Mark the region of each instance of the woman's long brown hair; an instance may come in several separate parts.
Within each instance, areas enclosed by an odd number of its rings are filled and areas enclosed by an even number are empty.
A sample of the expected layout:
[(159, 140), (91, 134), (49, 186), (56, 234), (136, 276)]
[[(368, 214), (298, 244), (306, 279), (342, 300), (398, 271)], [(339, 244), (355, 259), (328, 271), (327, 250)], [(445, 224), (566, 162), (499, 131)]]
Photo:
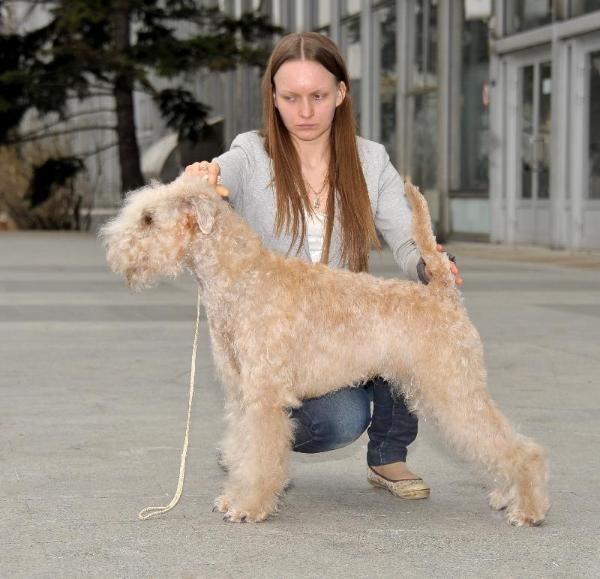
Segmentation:
[(349, 76), (344, 62), (335, 43), (319, 33), (306, 32), (290, 34), (283, 37), (274, 48), (262, 79), (263, 121), (262, 135), (265, 140), (265, 148), (273, 163), (273, 178), (277, 200), (277, 208), (275, 222), (275, 234), (280, 235), (284, 231), (292, 236), (290, 251), (295, 247), (300, 251), (306, 236), (305, 209), (313, 211), (302, 175), (299, 156), (291, 138), (275, 106), (273, 94), (275, 89), (273, 78), (281, 66), (289, 60), (307, 60), (319, 63), (335, 76), (337, 82), (343, 81), (348, 89), (343, 102), (336, 108), (330, 135), (330, 155), (328, 177), (327, 211), (323, 251), (321, 262), (328, 263), (336, 206), (338, 202), (341, 227), (342, 263), (354, 271), (368, 271), (368, 252), (371, 247), (380, 247), (356, 142), (356, 128), (351, 105)]

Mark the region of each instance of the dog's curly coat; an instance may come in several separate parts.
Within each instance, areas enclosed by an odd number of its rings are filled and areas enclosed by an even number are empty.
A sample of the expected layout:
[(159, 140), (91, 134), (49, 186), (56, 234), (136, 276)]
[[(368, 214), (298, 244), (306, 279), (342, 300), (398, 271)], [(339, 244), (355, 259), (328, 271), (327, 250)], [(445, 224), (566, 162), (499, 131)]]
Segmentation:
[(198, 280), (209, 323), (215, 366), (226, 389), (229, 427), (224, 444), (224, 460), (230, 471), (224, 492), (214, 503), (229, 521), (262, 521), (276, 510), (279, 496), (286, 483), (287, 467), (293, 429), (287, 408), (300, 406), (302, 399), (321, 396), (348, 384), (358, 384), (378, 374), (395, 384), (417, 414), (434, 420), (454, 447), (462, 454), (485, 466), (493, 475), (499, 486), (489, 495), (492, 508), (507, 510), (508, 521), (516, 525), (539, 525), (547, 512), (546, 471), (542, 449), (515, 432), (488, 395), (481, 339), (468, 318), (448, 267), (447, 257), (436, 250), (425, 199), (410, 183), (406, 191), (413, 207), (413, 235), (433, 277), (428, 286), (408, 281), (386, 280), (285, 257), (266, 249), (258, 236), (202, 178), (183, 175), (168, 185), (154, 184), (131, 193), (118, 216), (101, 230), (112, 270), (126, 276), (129, 286), (138, 289), (152, 285), (160, 276), (175, 276), (188, 267)]

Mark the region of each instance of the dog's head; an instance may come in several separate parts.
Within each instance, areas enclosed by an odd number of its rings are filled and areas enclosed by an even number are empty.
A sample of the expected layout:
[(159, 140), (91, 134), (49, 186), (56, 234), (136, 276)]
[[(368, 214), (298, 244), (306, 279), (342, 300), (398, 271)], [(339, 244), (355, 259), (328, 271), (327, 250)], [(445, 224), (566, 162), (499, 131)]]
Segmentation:
[(128, 194), (120, 212), (100, 230), (100, 235), (107, 252), (107, 260), (112, 270), (125, 276), (130, 288), (139, 289), (151, 286), (164, 276), (176, 277), (189, 262), (190, 255), (189, 247), (200, 236), (210, 236), (222, 201), (218, 193), (200, 177), (183, 175), (166, 185), (156, 182)]

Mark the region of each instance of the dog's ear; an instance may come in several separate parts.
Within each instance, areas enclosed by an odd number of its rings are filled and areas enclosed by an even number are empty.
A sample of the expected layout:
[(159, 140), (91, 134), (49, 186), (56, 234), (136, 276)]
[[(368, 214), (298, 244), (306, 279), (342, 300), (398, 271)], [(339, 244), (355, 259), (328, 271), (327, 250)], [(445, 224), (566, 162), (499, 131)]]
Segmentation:
[(186, 207), (190, 215), (202, 233), (206, 235), (212, 231), (214, 224), (217, 208), (213, 201), (204, 197), (194, 196), (187, 200)]

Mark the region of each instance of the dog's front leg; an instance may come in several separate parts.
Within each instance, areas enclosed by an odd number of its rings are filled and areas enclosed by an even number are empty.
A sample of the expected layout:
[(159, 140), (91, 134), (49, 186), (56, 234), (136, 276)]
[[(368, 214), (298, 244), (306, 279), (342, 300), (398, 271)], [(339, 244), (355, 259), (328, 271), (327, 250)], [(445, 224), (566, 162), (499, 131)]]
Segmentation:
[(231, 466), (224, 494), (214, 502), (218, 510), (225, 513), (225, 520), (233, 522), (258, 522), (264, 520), (277, 509), (278, 498), (287, 481), (287, 463), (293, 430), (291, 421), (285, 409), (263, 400), (251, 402), (245, 406), (237, 425), (233, 425), (238, 431), (236, 438), (244, 441), (242, 451), (237, 453), (237, 460)]

